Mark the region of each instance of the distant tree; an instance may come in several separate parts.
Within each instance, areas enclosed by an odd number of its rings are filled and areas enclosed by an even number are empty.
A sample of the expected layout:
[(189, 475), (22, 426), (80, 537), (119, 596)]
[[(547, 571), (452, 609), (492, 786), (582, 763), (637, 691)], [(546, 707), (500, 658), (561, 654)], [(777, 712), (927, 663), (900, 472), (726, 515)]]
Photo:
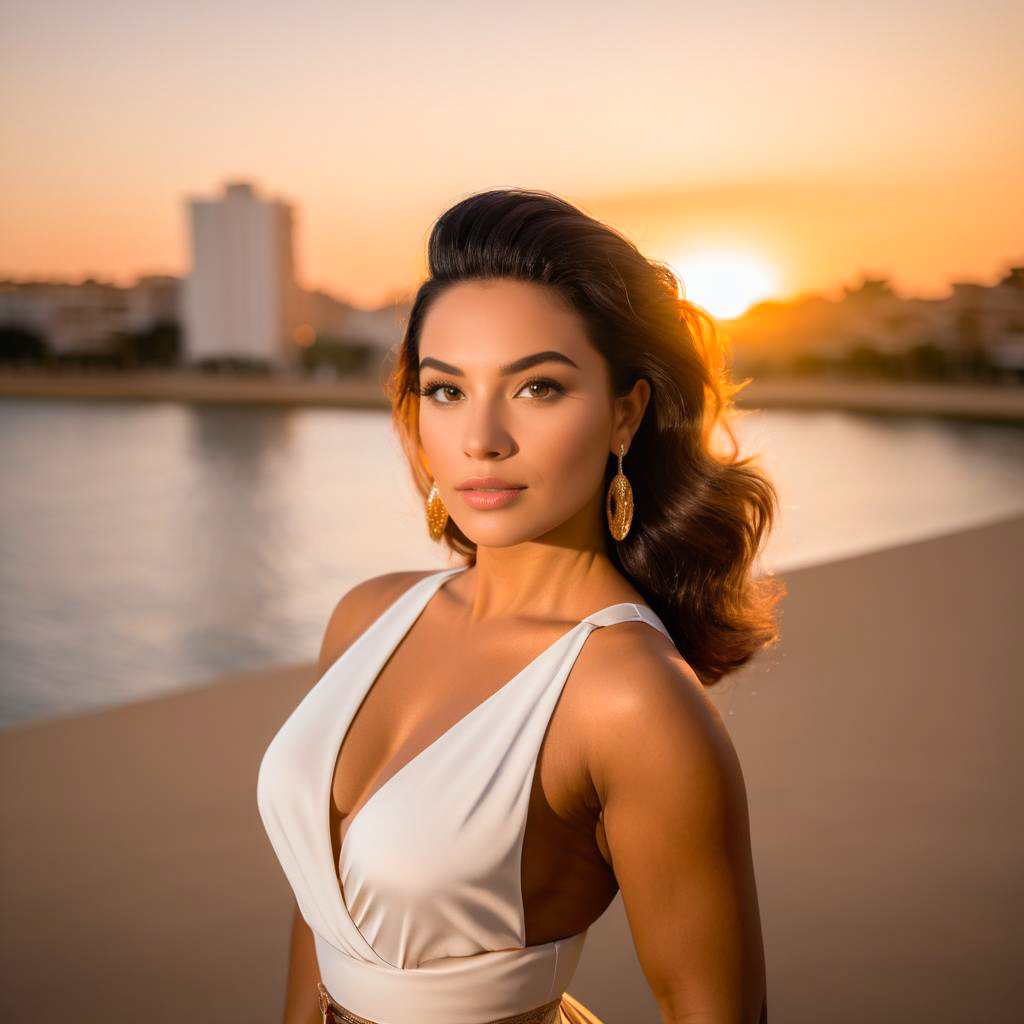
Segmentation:
[(890, 378), (903, 376), (902, 358), (898, 355), (886, 353), (867, 343), (859, 343), (847, 349), (841, 363), (842, 369), (853, 377), (876, 378)]
[(336, 338), (327, 337), (317, 339), (315, 343), (301, 351), (301, 367), (308, 372), (315, 372), (325, 365), (333, 367), (337, 373), (350, 375), (366, 373), (372, 367), (372, 359), (375, 349), (372, 344), (354, 339)]
[(911, 346), (904, 355), (908, 376), (916, 379), (935, 380), (943, 380), (948, 378), (952, 371), (948, 354), (946, 350), (933, 342), (923, 342)]
[(52, 364), (63, 368), (115, 370), (122, 368), (118, 352), (108, 346), (96, 346), (91, 348), (82, 348), (67, 352), (54, 353)]
[(260, 358), (230, 355), (231, 356), (216, 356), (206, 357), (196, 360), (193, 365), (204, 372), (248, 375), (255, 376), (265, 376), (270, 374), (272, 367), (268, 360)]
[(119, 336), (115, 346), (119, 352), (121, 365), (127, 368), (134, 366), (173, 366), (181, 360), (181, 331), (177, 322), (168, 320), (156, 322), (142, 331), (126, 333)]
[(833, 366), (833, 362), (825, 355), (813, 352), (805, 352), (795, 355), (789, 362), (787, 368), (793, 374), (799, 376), (821, 376), (827, 373)]
[(958, 313), (955, 324), (959, 353), (960, 372), (969, 379), (985, 379), (993, 376), (992, 369), (984, 343), (980, 311), (969, 306)]
[(44, 336), (35, 330), (16, 324), (0, 324), (0, 363), (11, 365), (38, 365), (46, 362), (50, 353), (50, 347)]

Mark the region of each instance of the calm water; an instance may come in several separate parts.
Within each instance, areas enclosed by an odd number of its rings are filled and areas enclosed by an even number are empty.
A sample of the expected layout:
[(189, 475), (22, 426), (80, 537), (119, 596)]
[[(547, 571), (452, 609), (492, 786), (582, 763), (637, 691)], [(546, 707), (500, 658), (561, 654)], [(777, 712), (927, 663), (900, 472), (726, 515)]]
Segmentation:
[[(222, 671), (315, 659), (327, 618), (339, 597), (355, 582), (386, 571), (447, 565), (426, 533), (423, 515), (385, 412), (190, 407), (171, 403), (85, 402), (4, 399), (0, 403), (0, 666), (0, 726), (132, 700), (198, 683)], [(782, 517), (762, 564), (779, 571), (973, 525), (1024, 511), (1024, 429), (821, 412), (748, 412), (738, 423), (744, 451), (760, 451), (781, 493)]]

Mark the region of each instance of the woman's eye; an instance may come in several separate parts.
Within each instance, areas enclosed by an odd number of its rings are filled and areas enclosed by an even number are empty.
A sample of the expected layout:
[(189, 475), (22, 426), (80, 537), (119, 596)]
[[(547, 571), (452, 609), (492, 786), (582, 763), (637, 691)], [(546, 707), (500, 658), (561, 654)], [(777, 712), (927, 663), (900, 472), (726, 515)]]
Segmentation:
[(562, 392), (563, 390), (556, 381), (548, 379), (537, 379), (526, 382), (523, 389), (539, 388), (544, 389), (544, 393), (538, 394), (535, 390), (532, 397), (542, 400), (549, 398), (551, 392)]
[[(555, 395), (564, 393), (565, 389), (556, 380), (544, 378), (535, 378), (524, 383), (519, 393), (529, 391), (529, 399), (540, 402), (551, 400)], [(449, 396), (453, 391), (457, 396), (461, 394), (461, 389), (449, 382), (439, 381), (429, 384), (419, 389), (419, 394), (439, 405), (457, 404), (458, 398), (451, 400), (447, 397), (443, 399), (437, 396), (444, 394)]]
[(439, 392), (458, 392), (459, 390), (455, 385), (443, 382), (436, 382), (420, 389), (419, 394), (424, 397), (428, 397), (437, 404), (455, 404), (446, 400), (439, 400), (434, 396)]

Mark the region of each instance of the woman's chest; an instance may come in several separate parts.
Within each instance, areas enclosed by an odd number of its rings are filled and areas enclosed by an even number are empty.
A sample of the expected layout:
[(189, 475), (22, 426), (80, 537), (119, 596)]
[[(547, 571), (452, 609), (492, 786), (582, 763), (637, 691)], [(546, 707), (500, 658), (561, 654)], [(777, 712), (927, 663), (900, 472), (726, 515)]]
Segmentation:
[[(469, 764), (461, 769), (455, 752), (470, 745), (476, 770), (519, 772), (530, 793), (524, 845), (524, 882), (540, 875), (533, 863), (557, 864), (559, 849), (577, 858), (586, 850), (597, 852), (596, 833), (600, 809), (587, 766), (585, 737), (587, 660), (559, 659), (560, 651), (574, 636), (567, 628), (478, 630), (472, 641), (454, 631), (445, 632), (435, 624), (410, 634), (377, 673), (347, 726), (334, 765), (331, 789), (331, 823), (336, 861), (347, 831), (362, 810), (398, 777), (400, 791), (426, 767), (451, 762), (453, 772), (473, 770)], [(532, 732), (533, 761), (508, 758), (502, 744), (512, 740), (521, 745), (526, 732)], [(458, 785), (458, 779), (437, 773), (437, 792), (416, 788), (419, 801), (444, 803), (447, 784)]]

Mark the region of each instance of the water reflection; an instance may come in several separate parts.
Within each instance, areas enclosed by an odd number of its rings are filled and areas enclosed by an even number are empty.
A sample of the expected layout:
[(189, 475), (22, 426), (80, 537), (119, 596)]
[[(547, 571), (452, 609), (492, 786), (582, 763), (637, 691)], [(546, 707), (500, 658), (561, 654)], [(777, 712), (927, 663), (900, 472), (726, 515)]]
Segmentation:
[[(100, 706), (198, 683), (221, 671), (313, 659), (335, 601), (355, 582), (394, 569), (441, 567), (448, 563), (426, 534), (422, 508), (385, 412), (188, 406), (171, 403), (7, 401), (0, 403), (0, 472), (6, 485), (0, 511), (0, 725)], [(1024, 509), (1024, 429), (824, 412), (749, 413), (739, 423), (743, 451), (760, 450), (781, 492), (783, 517), (762, 561), (783, 570), (1002, 517)]]

